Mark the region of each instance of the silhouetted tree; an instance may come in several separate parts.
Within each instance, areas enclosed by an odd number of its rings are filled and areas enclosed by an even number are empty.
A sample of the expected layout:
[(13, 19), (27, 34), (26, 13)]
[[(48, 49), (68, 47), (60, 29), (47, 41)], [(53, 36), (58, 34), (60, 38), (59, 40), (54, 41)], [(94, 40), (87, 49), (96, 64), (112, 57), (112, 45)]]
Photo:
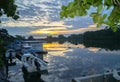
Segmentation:
[[(17, 5), (15, 4), (15, 0), (0, 0), (0, 17), (5, 14), (7, 17), (11, 17), (16, 20), (19, 18), (18, 14), (20, 14), (16, 11), (17, 9)], [(1, 21), (0, 20), (0, 22), (1, 22)]]
[(110, 29), (103, 29), (105, 30), (93, 31), (85, 32), (83, 35), (83, 44), (87, 47), (92, 47), (90, 46), (95, 47), (103, 48), (107, 50), (120, 50), (120, 37), (119, 39), (120, 35), (120, 30), (119, 28), (117, 32), (114, 32)]
[(29, 36), (28, 38), (29, 40), (33, 40), (35, 38), (33, 36)]
[(15, 39), (20, 40), (24, 40), (26, 38), (23, 36), (19, 35), (15, 35)]

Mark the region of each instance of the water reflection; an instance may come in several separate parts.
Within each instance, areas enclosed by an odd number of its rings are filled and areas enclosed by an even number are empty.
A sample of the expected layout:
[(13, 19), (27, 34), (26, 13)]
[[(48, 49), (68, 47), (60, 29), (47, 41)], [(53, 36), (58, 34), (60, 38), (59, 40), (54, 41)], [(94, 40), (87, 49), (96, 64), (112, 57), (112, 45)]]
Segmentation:
[(103, 73), (106, 69), (120, 68), (120, 51), (107, 51), (104, 49), (92, 47), (86, 48), (85, 49), (84, 45), (80, 44), (79, 45), (75, 45), (68, 43), (61, 44), (57, 43), (47, 43), (45, 44), (44, 45), (44, 50), (45, 48), (48, 52), (48, 54), (44, 57), (47, 62), (48, 60), (48, 69), (49, 75), (44, 75), (40, 76), (46, 81), (44, 82), (70, 82), (72, 78), (88, 75), (99, 73)]
[(66, 52), (70, 52), (71, 51), (72, 52), (73, 51), (72, 47), (68, 44), (67, 43), (65, 44), (51, 43), (47, 43), (43, 45), (44, 49), (47, 50), (49, 54), (56, 56), (56, 55), (59, 56), (64, 56), (65, 51)]
[(118, 50), (119, 52), (120, 48), (120, 41), (118, 40), (113, 40), (115, 39), (111, 40), (92, 40), (88, 41), (90, 40), (86, 40), (82, 43), (87, 47), (95, 47), (102, 48), (109, 51), (110, 50), (111, 51)]
[(16, 60), (16, 67), (9, 67), (10, 72), (9, 70), (10, 81), (13, 82), (45, 82), (70, 82), (72, 78), (83, 76), (99, 73), (103, 73), (106, 69), (109, 69), (120, 68), (120, 51), (112, 51), (108, 50), (108, 51), (104, 49), (98, 48), (93, 47), (85, 48), (85, 46), (81, 44), (77, 45), (75, 45), (68, 43), (61, 44), (57, 43), (47, 43), (43, 44), (44, 49), (48, 51), (48, 54), (46, 55), (39, 54), (38, 57), (40, 57), (44, 59), (48, 62), (48, 74), (44, 75), (39, 75), (35, 74), (29, 75), (25, 73), (22, 73), (20, 68), (22, 67), (22, 63), (18, 60)]

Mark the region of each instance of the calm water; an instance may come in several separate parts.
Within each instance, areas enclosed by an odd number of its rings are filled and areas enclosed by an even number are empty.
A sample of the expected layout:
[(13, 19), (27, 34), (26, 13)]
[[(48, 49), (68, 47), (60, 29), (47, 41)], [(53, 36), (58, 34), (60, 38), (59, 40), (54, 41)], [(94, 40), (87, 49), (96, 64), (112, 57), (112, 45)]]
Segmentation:
[(48, 70), (49, 74), (47, 75), (42, 75), (42, 79), (46, 80), (44, 81), (47, 82), (70, 82), (73, 78), (82, 76), (86, 75), (90, 75), (99, 73), (103, 73), (106, 70), (111, 69), (111, 70), (115, 68), (120, 68), (120, 51), (107, 51), (103, 49), (97, 48), (92, 47), (86, 48), (81, 44), (77, 45), (75, 45), (68, 43), (61, 44), (55, 43), (47, 43), (45, 44), (44, 45), (44, 50), (45, 48), (48, 52), (48, 54), (44, 56), (44, 59), (48, 62)]

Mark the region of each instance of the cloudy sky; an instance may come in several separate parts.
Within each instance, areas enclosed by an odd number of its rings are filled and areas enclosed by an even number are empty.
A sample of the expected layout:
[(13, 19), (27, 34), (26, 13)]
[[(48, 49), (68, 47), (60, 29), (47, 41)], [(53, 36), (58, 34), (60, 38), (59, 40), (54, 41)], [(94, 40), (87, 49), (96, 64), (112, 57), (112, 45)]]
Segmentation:
[(71, 0), (16, 0), (16, 2), (18, 6), (18, 10), (20, 15), (20, 19), (17, 21), (15, 21), (10, 18), (7, 21), (4, 15), (2, 19), (4, 20), (0, 26), (6, 28), (9, 32), (10, 34), (15, 35), (21, 35), (26, 36), (33, 35), (37, 37), (42, 37), (47, 35), (66, 34), (82, 33), (88, 30), (96, 30), (95, 25), (94, 26), (92, 20), (89, 16), (81, 17), (76, 17), (73, 19), (70, 18), (64, 19), (61, 20), (59, 15), (60, 9), (61, 11), (61, 6), (64, 5), (68, 4)]

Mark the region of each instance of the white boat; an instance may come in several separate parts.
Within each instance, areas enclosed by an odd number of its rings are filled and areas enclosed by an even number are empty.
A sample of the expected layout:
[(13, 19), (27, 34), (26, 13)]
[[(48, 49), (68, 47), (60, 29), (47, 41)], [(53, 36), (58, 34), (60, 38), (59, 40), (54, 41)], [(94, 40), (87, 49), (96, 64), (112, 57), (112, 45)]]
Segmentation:
[(22, 52), (21, 50), (22, 53), (31, 52), (29, 53), (34, 52), (42, 54), (46, 54), (48, 52), (44, 50), (43, 49), (43, 42), (37, 41), (23, 41), (21, 42), (22, 48), (21, 47)]
[(29, 41), (23, 41), (22, 40), (21, 45), (28, 47), (30, 46), (35, 49), (42, 50), (43, 50), (43, 42), (39, 41), (33, 41), (27, 40)]
[(23, 44), (22, 47), (22, 48), (27, 49), (29, 49), (33, 47), (31, 46), (30, 45), (26, 43), (27, 44)]
[(39, 72), (47, 70), (47, 63), (40, 59), (36, 57), (30, 53), (25, 53), (24, 55), (23, 53), (22, 60), (23, 66), (27, 71), (29, 73), (35, 72)]

